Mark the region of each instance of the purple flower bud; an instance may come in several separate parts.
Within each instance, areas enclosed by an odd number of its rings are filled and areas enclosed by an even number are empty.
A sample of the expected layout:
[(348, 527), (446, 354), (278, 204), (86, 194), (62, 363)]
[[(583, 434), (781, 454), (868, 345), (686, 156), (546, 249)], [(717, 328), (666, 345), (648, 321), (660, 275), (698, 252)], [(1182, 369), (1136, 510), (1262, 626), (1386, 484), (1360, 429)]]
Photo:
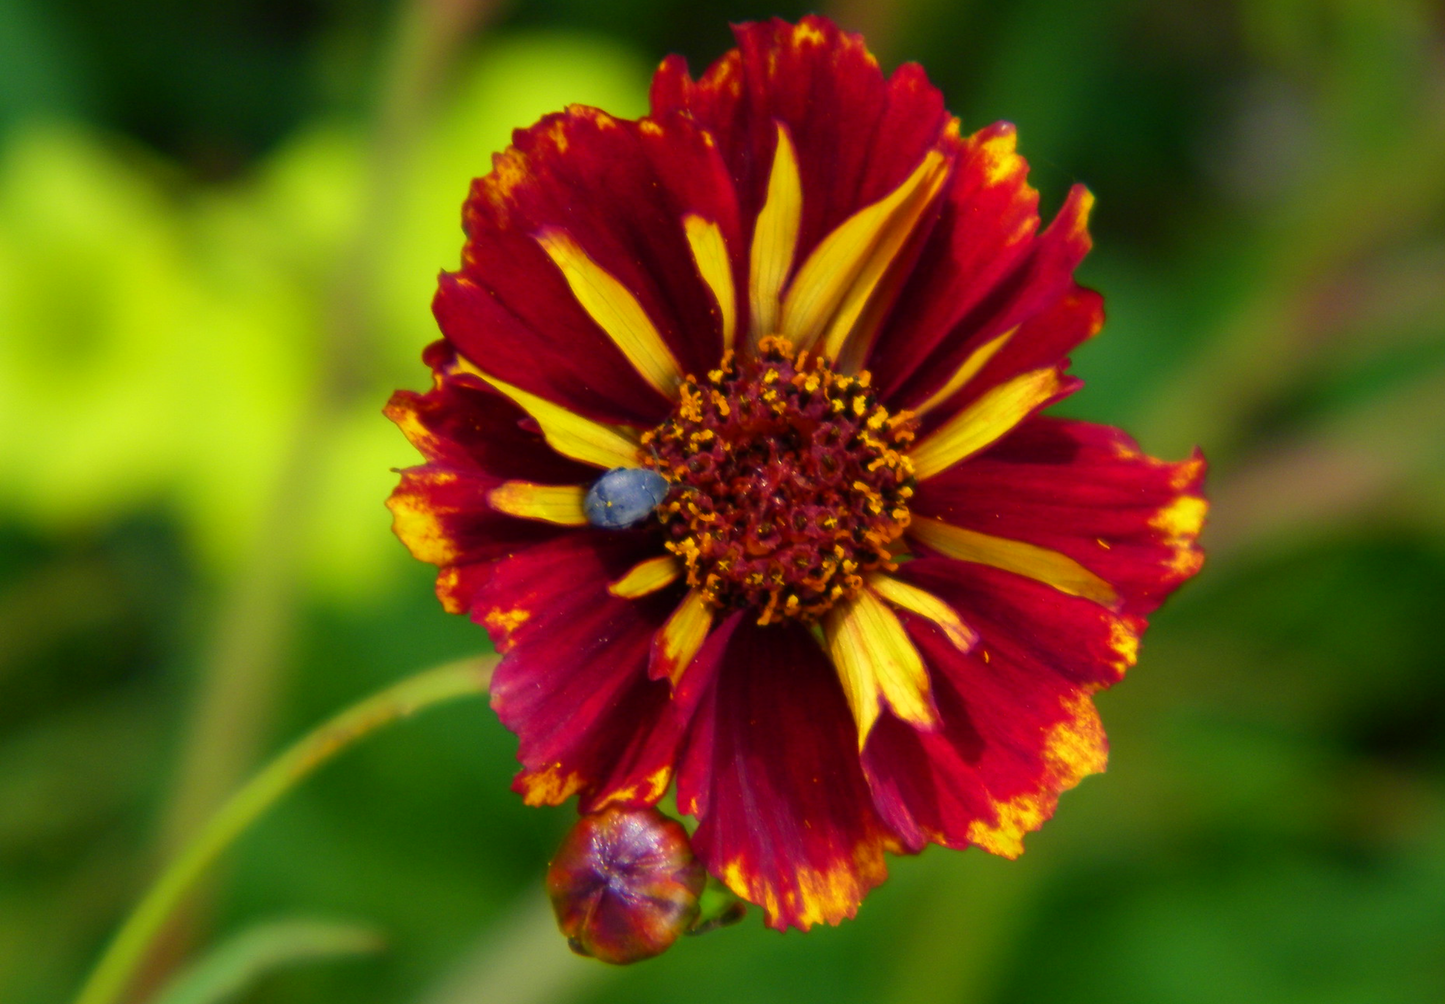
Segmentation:
[(633, 810), (611, 808), (580, 818), (565, 837), (547, 873), (547, 888), (561, 929), (574, 952), (614, 964), (628, 964), (661, 954), (696, 921), (707, 872), (694, 856), (684, 827), (653, 808)]

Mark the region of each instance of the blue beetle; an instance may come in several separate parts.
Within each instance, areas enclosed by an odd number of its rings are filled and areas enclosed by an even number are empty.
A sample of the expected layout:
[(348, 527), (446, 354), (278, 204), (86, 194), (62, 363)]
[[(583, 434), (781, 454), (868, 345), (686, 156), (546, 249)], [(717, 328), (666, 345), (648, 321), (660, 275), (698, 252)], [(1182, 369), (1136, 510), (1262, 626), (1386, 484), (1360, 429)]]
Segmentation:
[(584, 500), (584, 508), (589, 523), (594, 526), (609, 529), (627, 529), (642, 523), (665, 498), (671, 486), (665, 477), (650, 469), (616, 468), (605, 472), (589, 489)]

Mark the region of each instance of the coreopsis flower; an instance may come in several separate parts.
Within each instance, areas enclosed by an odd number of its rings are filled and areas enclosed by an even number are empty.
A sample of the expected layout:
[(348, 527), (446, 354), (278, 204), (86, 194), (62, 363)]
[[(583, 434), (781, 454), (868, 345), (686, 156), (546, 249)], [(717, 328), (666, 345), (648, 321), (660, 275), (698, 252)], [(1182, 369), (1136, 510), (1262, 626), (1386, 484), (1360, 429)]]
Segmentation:
[(817, 17), (739, 26), (738, 45), (695, 81), (675, 56), (656, 71), (649, 115), (634, 122), (575, 105), (518, 133), (465, 203), (462, 267), (442, 275), (433, 307), (444, 337), (425, 352), (435, 380), (428, 393), (397, 392), (387, 410), (427, 460), (406, 472), (391, 499), (396, 531), (417, 558), (438, 565), (441, 603), (484, 624), (502, 653), (491, 704), (521, 743), (515, 789), (532, 805), (578, 797), (581, 811), (652, 806), (674, 785), (678, 807), (698, 821), (692, 847), (709, 871), (781, 928), (840, 921), (886, 876), (885, 852), (916, 853), (930, 843), (1016, 856), (1065, 790), (1105, 766), (1107, 742), (1091, 697), (1134, 664), (1145, 617), (1201, 564), (1203, 458), (1161, 463), (1117, 429), (1040, 414), (1078, 388), (1065, 355), (1102, 328), (1102, 298), (1071, 278), (1091, 242), (1085, 225), (1093, 196), (1076, 186), (1045, 228), (1009, 123), (965, 135), (916, 64), (885, 76), (860, 39)]

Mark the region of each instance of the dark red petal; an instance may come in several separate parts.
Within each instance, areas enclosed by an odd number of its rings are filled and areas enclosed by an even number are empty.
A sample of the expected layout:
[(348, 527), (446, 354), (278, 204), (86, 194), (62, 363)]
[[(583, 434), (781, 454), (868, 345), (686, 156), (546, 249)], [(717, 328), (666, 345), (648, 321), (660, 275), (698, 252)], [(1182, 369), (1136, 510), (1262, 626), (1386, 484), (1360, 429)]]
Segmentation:
[(449, 343), (440, 340), (427, 348), (424, 358), (434, 369), (434, 388), (427, 392), (396, 391), (383, 412), (398, 425), (428, 462), (450, 470), (484, 473), (493, 477), (549, 484), (584, 484), (596, 477), (596, 469), (557, 454), (536, 428), (534, 421), (519, 407), (471, 374), (455, 372), (455, 353)]
[(564, 230), (591, 258), (635, 296), (686, 372), (702, 372), (716, 364), (721, 352), (721, 330), (713, 296), (697, 272), (685, 235), (683, 216), (694, 212), (719, 225), (734, 245), (740, 243), (734, 191), (717, 150), (692, 122), (678, 115), (637, 122), (616, 119), (596, 109), (574, 106), (514, 135), (513, 145), (495, 158), (494, 171), (475, 182), (463, 213), (467, 239), (461, 272), (443, 276), (435, 307), (444, 332), (463, 354), (488, 373), (595, 419), (643, 425), (655, 424), (668, 410), (667, 400), (645, 381), (575, 299), (561, 272), (533, 238), (546, 228)]
[(1038, 193), (1027, 184), (1026, 163), (1008, 152), (1016, 139), (1013, 124), (999, 121), (962, 140), (937, 220), (920, 261), (906, 285), (907, 293), (875, 343), (875, 359), (869, 360), (876, 376), (895, 383), (935, 347), (969, 310), (977, 306), (1030, 252), (1038, 225)]
[[(487, 502), (487, 494), (504, 480), (472, 470), (459, 470), (434, 463), (402, 470), (400, 482), (386, 502), (394, 514), (393, 530), (417, 559), (439, 566), (445, 573), (448, 568), (488, 562), (515, 552), (518, 548), (574, 530), (549, 523), (520, 519), (493, 510)], [(451, 612), (461, 611), (444, 597), (444, 603)], [(439, 575), (438, 589), (443, 586)]]
[(711, 872), (741, 896), (764, 907), (769, 925), (779, 929), (837, 922), (854, 915), (865, 893), (887, 876), (883, 851), (892, 842), (874, 810), (858, 761), (856, 731), (832, 666), (808, 631), (798, 626), (760, 628), (750, 622), (739, 625), (693, 720), (678, 767), (679, 808), (701, 820), (692, 845)]
[(500, 282), (510, 282), (516, 303), (504, 302), (488, 282), (475, 280), (462, 272), (441, 274), (432, 306), (439, 328), (457, 350), (489, 374), (598, 422), (649, 426), (664, 407), (661, 397), (645, 382), (585, 314), (561, 276), (546, 272), (556, 268), (536, 245), (519, 242), (511, 250), (515, 263), (511, 269), (493, 265), (486, 270)]
[(576, 530), (499, 562), (475, 597), (471, 616), (487, 627), (503, 657), (492, 680), (492, 704), (505, 726), (519, 736), (519, 759), (523, 766), (513, 785), (529, 804), (555, 804), (579, 792), (582, 812), (613, 804), (636, 806), (654, 803), (669, 786), (674, 751), (668, 743), (648, 742), (669, 704), (670, 684), (648, 679), (646, 668), (652, 637), (681, 597), (677, 587), (635, 600), (615, 598), (606, 588), (638, 561), (660, 550), (653, 535)]
[(1091, 246), (1086, 223), (1092, 196), (1076, 185), (1051, 225), (1035, 237), (1037, 195), (1018, 174), (1006, 176), (993, 186), (986, 183), (989, 159), (979, 152), (1011, 126), (1002, 122), (970, 138), (974, 157), (955, 168), (956, 178), (917, 267), (876, 343), (869, 362), (884, 401), (894, 408), (917, 407), (944, 386), (975, 349), (1018, 326), (1001, 351), (956, 395), (928, 417), (940, 422), (992, 387), (1032, 368), (1067, 365), (1066, 354), (1102, 326), (1102, 298), (1074, 283), (1072, 273)]
[[(733, 634), (749, 615), (748, 611), (739, 610), (716, 623), (673, 689), (672, 697), (658, 723), (648, 734), (648, 749), (643, 756), (650, 758), (673, 757), (682, 739), (690, 729), (697, 729), (693, 744), (710, 745), (712, 724), (710, 716), (697, 717), (697, 709), (706, 700), (710, 700), (716, 678), (723, 665)], [(683, 810), (693, 815), (693, 809)]]
[(1143, 455), (1134, 440), (1116, 428), (1082, 422), (1035, 416), (986, 452), (918, 485), (913, 510), (970, 529), (1026, 542), (1063, 553), (1110, 583), (1120, 595), (1124, 613), (1147, 614), (1203, 564), (1197, 538), (1206, 507), (1201, 491), (1206, 465), (1200, 454), (1180, 463), (1168, 463)]
[(1033, 581), (998, 570), (938, 557), (905, 562), (898, 574), (947, 601), (980, 635), (980, 643), (965, 656), (934, 625), (910, 614), (902, 615), (930, 670), (941, 725), (931, 733), (920, 732), (887, 715), (878, 722), (862, 757), (879, 813), (912, 851), (931, 841), (957, 848), (972, 844), (1012, 857), (1022, 852), (1022, 837), (1051, 816), (1059, 793), (1104, 767), (1108, 746), (1089, 694), (1116, 681), (1133, 661), (1142, 621), (1116, 615), (1089, 601), (1065, 595)]
[(560, 456), (550, 447), (521, 410), (472, 375), (455, 373), (453, 350), (442, 340), (428, 348), (424, 357), (434, 370), (434, 388), (425, 394), (398, 390), (384, 410), (429, 463), (402, 471), (401, 481), (387, 502), (394, 515), (394, 531), (416, 558), (440, 566), (436, 589), (445, 609), (456, 614), (470, 608), (472, 597), (490, 573), (491, 563), (522, 548), (567, 532), (567, 527), (509, 516), (491, 508), (487, 493), (509, 479), (549, 484), (581, 484), (595, 476), (597, 470)]
[[(736, 188), (713, 136), (686, 114), (674, 113), (643, 119), (638, 128), (639, 142), (658, 181), (657, 190), (675, 221), (694, 214), (718, 226), (732, 261), (738, 331), (746, 331), (748, 315), (748, 266), (749, 244), (743, 228)], [(704, 291), (699, 298), (695, 290), (700, 278), (689, 250), (680, 257), (667, 259), (668, 273), (656, 278), (687, 292), (686, 302), (677, 304), (676, 312), (683, 327), (677, 339), (668, 339), (685, 371), (699, 376), (718, 363), (722, 333), (721, 318), (711, 292)], [(712, 312), (710, 317), (698, 311), (699, 304)], [(674, 292), (665, 284), (663, 292)]]
[(908, 64), (886, 79), (860, 36), (843, 32), (827, 18), (808, 16), (795, 25), (776, 19), (734, 27), (739, 47), (715, 63), (695, 82), (688, 77), (685, 62), (675, 57), (662, 63), (654, 80), (651, 97), (654, 114), (687, 111), (715, 137), (737, 186), (748, 237), (764, 198), (776, 140), (776, 122), (786, 126), (797, 151), (804, 198), (796, 264), (826, 235), (858, 209), (885, 196), (905, 180), (929, 149), (952, 141), (941, 95), (917, 65)]
[[(1147, 624), (1141, 617), (1115, 613), (1089, 600), (1065, 594), (1048, 585), (1026, 577), (987, 566), (932, 556), (903, 563), (896, 575), (938, 596), (957, 610), (965, 623), (979, 631), (982, 640), (970, 654), (981, 659), (986, 651), (990, 660), (1001, 656), (1028, 675), (1045, 679), (1049, 688), (1096, 690), (1117, 683), (1136, 659), (1139, 635)], [(916, 636), (925, 620), (910, 619), (910, 630)]]

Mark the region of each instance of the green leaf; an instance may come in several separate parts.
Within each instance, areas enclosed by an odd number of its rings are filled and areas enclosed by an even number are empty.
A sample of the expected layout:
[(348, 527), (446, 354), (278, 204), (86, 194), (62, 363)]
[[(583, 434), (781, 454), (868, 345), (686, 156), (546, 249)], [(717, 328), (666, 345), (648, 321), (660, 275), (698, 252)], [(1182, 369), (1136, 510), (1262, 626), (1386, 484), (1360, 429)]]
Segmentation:
[(309, 962), (374, 953), (384, 948), (384, 940), (376, 930), (356, 925), (313, 919), (296, 918), (266, 922), (247, 929), (223, 942), (177, 975), (152, 1000), (151, 1004), (217, 1004), (232, 999), (273, 970)]

